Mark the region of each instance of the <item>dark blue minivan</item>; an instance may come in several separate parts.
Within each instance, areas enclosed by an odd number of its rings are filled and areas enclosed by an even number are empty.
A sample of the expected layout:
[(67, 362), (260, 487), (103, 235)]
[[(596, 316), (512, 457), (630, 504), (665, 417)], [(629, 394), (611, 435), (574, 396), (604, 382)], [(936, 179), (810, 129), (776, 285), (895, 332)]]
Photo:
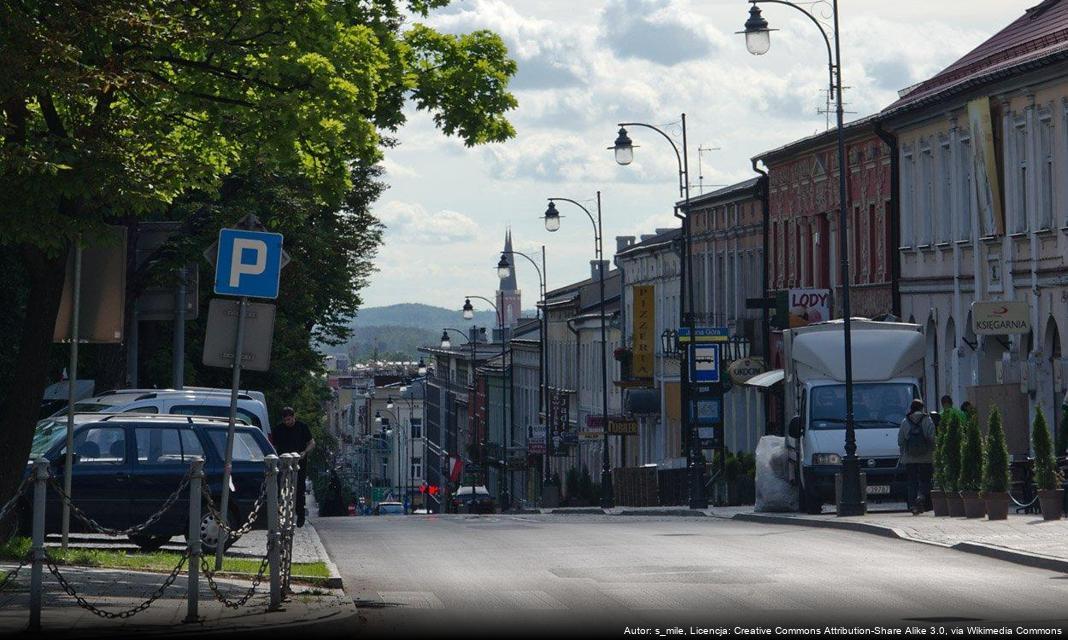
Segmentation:
[[(190, 416), (135, 414), (76, 414), (73, 452), (72, 502), (88, 516), (106, 528), (125, 529), (142, 522), (157, 512), (186, 476), (193, 458), (203, 458), (206, 481), (216, 505), (220, 504), (228, 424), (226, 419)], [(228, 524), (243, 524), (261, 491), (264, 478), (264, 458), (275, 451), (260, 429), (244, 424), (236, 425)], [(156, 550), (175, 536), (188, 535), (189, 488), (184, 489), (178, 501), (159, 520), (143, 532), (129, 538), (144, 550)], [(50, 472), (62, 485), (65, 459), (66, 424), (40, 427), (34, 438), (31, 458), (45, 457), (50, 463)], [(61, 531), (61, 501), (56, 492), (49, 489), (45, 522), (47, 534)], [(200, 531), (205, 546), (214, 549), (219, 536), (216, 521), (204, 508)], [(23, 499), (18, 521), (22, 535), (30, 534), (32, 490)], [(71, 515), (71, 531), (91, 531), (80, 518)], [(261, 513), (256, 526), (261, 528), (266, 519)]]

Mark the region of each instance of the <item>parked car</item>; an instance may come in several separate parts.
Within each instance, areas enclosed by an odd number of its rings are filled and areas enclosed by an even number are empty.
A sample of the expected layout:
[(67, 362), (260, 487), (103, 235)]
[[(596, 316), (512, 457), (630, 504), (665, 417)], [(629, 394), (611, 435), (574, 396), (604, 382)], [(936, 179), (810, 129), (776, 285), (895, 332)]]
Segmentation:
[[(124, 413), (111, 415), (79, 414), (75, 416), (72, 502), (89, 517), (108, 528), (125, 529), (149, 519), (179, 486), (194, 456), (204, 459), (205, 480), (216, 505), (220, 504), (228, 423), (224, 418)], [(235, 431), (228, 523), (243, 523), (260, 493), (264, 477), (264, 458), (275, 451), (260, 429), (241, 423)], [(145, 550), (156, 550), (173, 537), (188, 534), (188, 488), (162, 518), (140, 534), (130, 536), (130, 540)], [(47, 422), (37, 428), (31, 452), (31, 459), (43, 457), (50, 461), (50, 473), (62, 482), (66, 453), (66, 427)], [(48, 533), (59, 533), (61, 526), (61, 501), (54, 491), (48, 491), (45, 525)], [(204, 511), (200, 526), (201, 538), (207, 548), (214, 549), (220, 535), (214, 517)], [(32, 515), (31, 496), (24, 497), (18, 511), (19, 532), (28, 536)], [(80, 518), (71, 517), (71, 531), (89, 531)], [(267, 521), (262, 514), (256, 525), (261, 526)], [(228, 538), (227, 547), (236, 540)]]
[(403, 504), (399, 502), (381, 502), (374, 506), (373, 513), (375, 515), (404, 515), (405, 512)]
[[(126, 389), (112, 391), (76, 402), (74, 406), (74, 412), (121, 413), (130, 412), (219, 417), (229, 418), (230, 390), (193, 387), (179, 390)], [(266, 434), (270, 434), (270, 423), (262, 392), (242, 391), (238, 393), (237, 416), (239, 420), (259, 428)], [(65, 418), (67, 411), (63, 409), (52, 415), (50, 419)]]
[(460, 486), (453, 495), (451, 503), (453, 513), (495, 513), (496, 507), (494, 500), (484, 485), (474, 486)]

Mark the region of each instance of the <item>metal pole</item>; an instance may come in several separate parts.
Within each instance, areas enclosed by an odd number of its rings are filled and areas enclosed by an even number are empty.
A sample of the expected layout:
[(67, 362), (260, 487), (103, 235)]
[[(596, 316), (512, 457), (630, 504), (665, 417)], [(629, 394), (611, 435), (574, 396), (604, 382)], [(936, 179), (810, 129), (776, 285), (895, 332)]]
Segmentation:
[(856, 455), (856, 438), (853, 407), (853, 383), (851, 333), (851, 317), (847, 228), (848, 220), (847, 165), (843, 124), (844, 119), (838, 2), (834, 0), (833, 5), (835, 58), (833, 62), (835, 69), (836, 97), (837, 145), (839, 172), (839, 238), (842, 290), (844, 356), (845, 360), (846, 424), (845, 455), (842, 461), (842, 493), (840, 502), (837, 506), (837, 515), (842, 516), (863, 515), (866, 511), (866, 502), (861, 494), (859, 461)]
[(548, 418), (548, 370), (546, 365), (547, 309), (546, 259), (545, 244), (541, 246), (542, 261), (542, 269), (541, 296), (542, 300), (539, 348), (540, 367), (539, 374), (540, 385), (539, 394), (539, 405), (542, 409), (541, 423), (543, 427), (544, 439), (542, 458), (544, 470), (544, 475), (542, 485), (542, 500), (544, 500), (544, 486), (550, 483), (551, 479), (548, 451), (549, 441)]
[(269, 611), (276, 611), (281, 606), (280, 544), (281, 538), (279, 530), (279, 492), (278, 487), (279, 461), (278, 457), (272, 454), (265, 457), (265, 462), (267, 489), (267, 515), (270, 582), (270, 598)]
[[(64, 490), (69, 499), (72, 495), (72, 473), (75, 419), (74, 414), (75, 394), (78, 372), (78, 352), (80, 337), (80, 299), (82, 259), (81, 237), (79, 233), (74, 243), (71, 331), (70, 357), (68, 371), (68, 400), (66, 446), (64, 469)], [(62, 549), (66, 551), (68, 547), (70, 524), (70, 503), (65, 499), (62, 503)]]
[(184, 384), (185, 334), (186, 308), (186, 297), (187, 269), (183, 266), (179, 271), (179, 280), (175, 295), (175, 304), (172, 357), (172, 386), (176, 389), (182, 389)]
[(126, 337), (127, 349), (126, 357), (127, 377), (127, 381), (130, 388), (137, 388), (139, 385), (138, 375), (139, 345), (139, 314), (137, 308), (137, 301), (135, 298), (131, 303), (130, 320)]
[(504, 485), (505, 491), (510, 492), (509, 474), (507, 465), (510, 424), (507, 397), (507, 379), (506, 342), (504, 330), (504, 299), (502, 291), (498, 302), (500, 306), (499, 319), (499, 337), (501, 341), (501, 375), (500, 379), (501, 391), (501, 443), (505, 464), (505, 469), (499, 469), (498, 478), (498, 499), (502, 498), (501, 486)]
[(614, 507), (609, 451), (608, 418), (607, 343), (605, 288), (605, 262), (603, 258), (603, 235), (601, 201), (601, 192), (597, 191), (597, 243), (596, 250), (599, 279), (601, 349), (602, 416), (603, 443), (602, 460), (602, 490), (601, 507), (606, 508)]
[(45, 519), (47, 484), (49, 473), (48, 461), (44, 458), (38, 458), (33, 465), (34, 491), (32, 521), (32, 556), (29, 630), (33, 632), (40, 631), (41, 627), (42, 592), (42, 572), (45, 555)]
[(191, 465), (190, 479), (189, 510), (187, 541), (188, 558), (187, 575), (187, 613), (184, 623), (191, 623), (199, 622), (198, 610), (199, 578), (200, 561), (202, 554), (202, 543), (200, 535), (202, 488), (204, 476), (203, 467), (204, 463), (203, 459), (194, 458)]
[(222, 566), (225, 544), (228, 536), (224, 527), (228, 521), (229, 498), (231, 478), (236, 418), (238, 389), (239, 389), (244, 336), (245, 317), (248, 303), (248, 297), (242, 297), (239, 302), (232, 370), (232, 381), (227, 439), (220, 504), (218, 541), (216, 549), (215, 570), (220, 570)]
[[(708, 507), (708, 499), (704, 489), (704, 465), (701, 459), (700, 441), (697, 426), (693, 420), (692, 403), (692, 381), (690, 377), (690, 361), (691, 351), (696, 335), (693, 313), (693, 280), (691, 251), (692, 237), (692, 227), (690, 215), (690, 183), (688, 169), (688, 137), (685, 112), (681, 115), (682, 125), (682, 162), (685, 216), (683, 220), (683, 253), (684, 261), (682, 272), (686, 276), (681, 282), (685, 290), (681, 292), (684, 314), (691, 338), (691, 342), (686, 355), (686, 366), (683, 373), (685, 384), (685, 399), (683, 403), (683, 413), (690, 435), (693, 482), (693, 491), (690, 497), (690, 508), (703, 509)], [(720, 459), (722, 465), (723, 457), (721, 450)]]

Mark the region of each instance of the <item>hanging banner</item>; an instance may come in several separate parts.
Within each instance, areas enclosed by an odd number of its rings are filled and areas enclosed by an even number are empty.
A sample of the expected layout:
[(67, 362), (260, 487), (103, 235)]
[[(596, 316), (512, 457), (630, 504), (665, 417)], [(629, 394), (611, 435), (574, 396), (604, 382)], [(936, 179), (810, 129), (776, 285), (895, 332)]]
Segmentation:
[(636, 378), (652, 378), (654, 374), (655, 332), (655, 314), (654, 287), (650, 285), (641, 285), (632, 287), (633, 295), (632, 336), (633, 344), (632, 367), (632, 375)]
[(979, 218), (981, 225), (981, 236), (1004, 235), (1004, 218), (994, 139), (994, 135), (989, 98), (984, 97), (969, 102), (967, 107), (969, 123), (972, 139), (971, 146), (974, 166), (975, 184), (979, 209)]

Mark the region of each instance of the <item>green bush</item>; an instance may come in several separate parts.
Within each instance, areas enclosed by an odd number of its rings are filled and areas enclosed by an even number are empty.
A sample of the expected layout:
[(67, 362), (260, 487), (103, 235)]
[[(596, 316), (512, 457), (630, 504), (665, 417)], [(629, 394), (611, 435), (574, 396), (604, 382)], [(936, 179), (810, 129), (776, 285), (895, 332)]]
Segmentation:
[(571, 467), (566, 471), (564, 481), (564, 493), (567, 498), (577, 498), (579, 489), (579, 474), (577, 468)]
[(985, 463), (983, 470), (982, 490), (986, 493), (1001, 493), (1009, 491), (1009, 455), (999, 410), (995, 406), (990, 415), (986, 442)]
[(935, 445), (933, 455), (933, 477), (934, 485), (939, 489), (943, 491), (949, 491), (946, 469), (945, 450), (946, 435), (949, 430), (949, 425), (956, 417), (954, 412), (948, 412), (942, 418), (935, 434)]
[(956, 492), (960, 490), (959, 479), (961, 468), (961, 461), (962, 427), (960, 418), (956, 414), (952, 414), (947, 424), (944, 438), (942, 455), (943, 461), (943, 478), (945, 483), (943, 490), (949, 492)]
[(982, 485), (983, 469), (983, 438), (977, 419), (969, 419), (964, 430), (960, 453), (960, 465), (958, 491), (979, 491)]
[(1040, 490), (1052, 490), (1058, 488), (1060, 479), (1053, 453), (1051, 436), (1041, 406), (1037, 407), (1031, 435), (1034, 454), (1034, 473), (1036, 486)]
[(1064, 456), (1068, 455), (1068, 404), (1062, 408), (1062, 416), (1057, 435), (1056, 448), (1055, 452), (1057, 456)]

